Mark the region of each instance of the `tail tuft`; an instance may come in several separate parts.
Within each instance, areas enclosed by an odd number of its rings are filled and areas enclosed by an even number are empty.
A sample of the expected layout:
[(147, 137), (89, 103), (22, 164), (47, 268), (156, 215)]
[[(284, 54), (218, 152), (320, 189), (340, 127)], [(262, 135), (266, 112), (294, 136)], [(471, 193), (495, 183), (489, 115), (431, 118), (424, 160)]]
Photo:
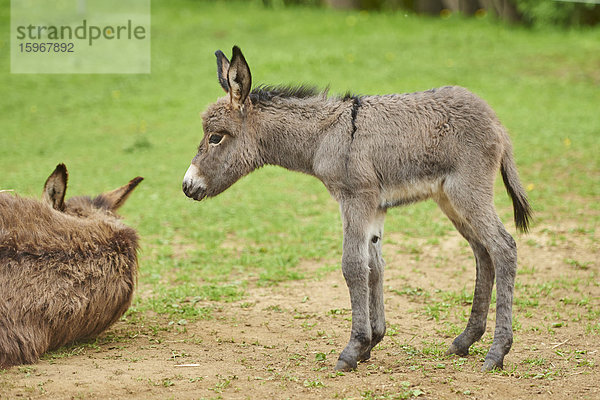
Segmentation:
[(503, 156), (501, 166), (501, 174), (507, 191), (511, 198), (513, 203), (514, 217), (516, 228), (522, 232), (528, 232), (531, 220), (532, 220), (532, 209), (528, 201), (527, 196), (520, 182), (514, 161), (512, 157), (512, 153), (511, 149), (508, 149)]

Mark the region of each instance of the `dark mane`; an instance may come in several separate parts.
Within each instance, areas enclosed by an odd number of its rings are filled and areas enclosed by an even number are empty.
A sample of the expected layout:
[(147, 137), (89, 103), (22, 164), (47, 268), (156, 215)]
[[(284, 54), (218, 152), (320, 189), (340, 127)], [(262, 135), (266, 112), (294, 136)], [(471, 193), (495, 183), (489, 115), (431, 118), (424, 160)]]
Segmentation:
[(314, 86), (300, 85), (295, 86), (291, 85), (259, 85), (252, 90), (250, 94), (250, 98), (253, 104), (267, 102), (271, 101), (275, 98), (296, 98), (301, 99), (313, 97), (326, 93), (326, 91), (321, 91)]

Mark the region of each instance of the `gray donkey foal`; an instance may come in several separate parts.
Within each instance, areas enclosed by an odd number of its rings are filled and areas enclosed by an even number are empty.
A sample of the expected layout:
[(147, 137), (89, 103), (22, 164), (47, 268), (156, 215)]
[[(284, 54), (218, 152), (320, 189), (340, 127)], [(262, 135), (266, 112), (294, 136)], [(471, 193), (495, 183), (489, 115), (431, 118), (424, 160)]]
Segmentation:
[(482, 100), (464, 88), (447, 87), (411, 94), (333, 98), (304, 87), (258, 87), (251, 91), (251, 73), (239, 47), (234, 47), (231, 64), (221, 51), (216, 51), (219, 82), (227, 94), (208, 107), (203, 116), (204, 137), (183, 180), (183, 190), (187, 196), (197, 200), (218, 195), (243, 176), (267, 163), (317, 176), (340, 205), (344, 231), (342, 269), (350, 294), (352, 310), (352, 328), (349, 343), (339, 356), (336, 369), (345, 371), (357, 368), (357, 362), (369, 359), (371, 349), (384, 338), (385, 328), (383, 292), (384, 263), (381, 252), (384, 218), (388, 208), (431, 198), (435, 201), (469, 243), (476, 257), (476, 283), (471, 314), (465, 330), (451, 344), (447, 354), (467, 355), (470, 346), (484, 334), (495, 275), (497, 286), (497, 316), (493, 342), (483, 365), (484, 370), (503, 368), (503, 359), (512, 346), (512, 301), (517, 261), (516, 244), (499, 219), (493, 204), (493, 185), (498, 168), (513, 202), (516, 226), (523, 231), (527, 231), (531, 212), (514, 163), (510, 139), (492, 109)]

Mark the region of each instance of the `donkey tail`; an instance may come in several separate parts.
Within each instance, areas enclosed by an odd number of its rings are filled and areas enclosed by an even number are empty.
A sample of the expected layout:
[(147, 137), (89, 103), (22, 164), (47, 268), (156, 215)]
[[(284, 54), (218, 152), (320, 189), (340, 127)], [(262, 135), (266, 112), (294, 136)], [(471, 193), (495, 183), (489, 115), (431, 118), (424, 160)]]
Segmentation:
[(513, 202), (514, 218), (517, 229), (523, 232), (527, 232), (532, 218), (532, 210), (525, 191), (521, 184), (513, 157), (512, 152), (512, 147), (510, 144), (505, 149), (504, 153), (501, 160), (501, 173), (505, 187)]

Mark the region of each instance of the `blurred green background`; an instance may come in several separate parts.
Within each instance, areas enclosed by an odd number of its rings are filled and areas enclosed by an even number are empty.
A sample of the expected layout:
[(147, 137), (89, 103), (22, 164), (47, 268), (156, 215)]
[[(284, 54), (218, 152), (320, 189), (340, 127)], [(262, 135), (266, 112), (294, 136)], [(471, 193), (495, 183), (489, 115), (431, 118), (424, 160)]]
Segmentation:
[[(178, 313), (189, 317), (210, 315), (210, 309), (197, 308), (185, 299), (229, 300), (239, 298), (249, 283), (270, 284), (304, 277), (293, 268), (301, 259), (321, 260), (326, 268), (335, 268), (341, 255), (341, 228), (337, 205), (315, 178), (269, 166), (246, 177), (217, 198), (198, 203), (188, 200), (181, 191), (181, 180), (202, 137), (200, 112), (223, 93), (217, 82), (214, 51), (220, 49), (229, 55), (232, 44), (240, 45), (251, 68), (254, 83), (307, 83), (330, 88), (330, 93), (382, 94), (418, 91), (445, 85), (463, 85), (488, 101), (512, 135), (517, 163), (535, 211), (535, 228), (564, 224), (592, 235), (599, 221), (600, 177), (600, 29), (509, 24), (483, 12), (471, 18), (447, 11), (440, 16), (421, 16), (405, 11), (334, 10), (329, 8), (257, 2), (209, 2), (178, 0), (152, 3), (152, 73), (147, 75), (10, 75), (8, 27), (0, 42), (0, 189), (13, 189), (22, 196), (40, 196), (44, 181), (58, 162), (65, 162), (71, 175), (67, 195), (94, 194), (120, 186), (139, 174), (146, 178), (122, 210), (128, 224), (137, 228), (142, 238), (140, 286), (143, 293), (132, 312), (150, 309), (160, 313)], [(389, 211), (386, 230), (426, 237), (442, 236), (453, 227), (431, 201)], [(497, 181), (496, 200), (501, 217), (513, 233), (512, 207), (501, 183)], [(9, 1), (1, 0), (0, 19), (3, 27), (10, 26)]]

